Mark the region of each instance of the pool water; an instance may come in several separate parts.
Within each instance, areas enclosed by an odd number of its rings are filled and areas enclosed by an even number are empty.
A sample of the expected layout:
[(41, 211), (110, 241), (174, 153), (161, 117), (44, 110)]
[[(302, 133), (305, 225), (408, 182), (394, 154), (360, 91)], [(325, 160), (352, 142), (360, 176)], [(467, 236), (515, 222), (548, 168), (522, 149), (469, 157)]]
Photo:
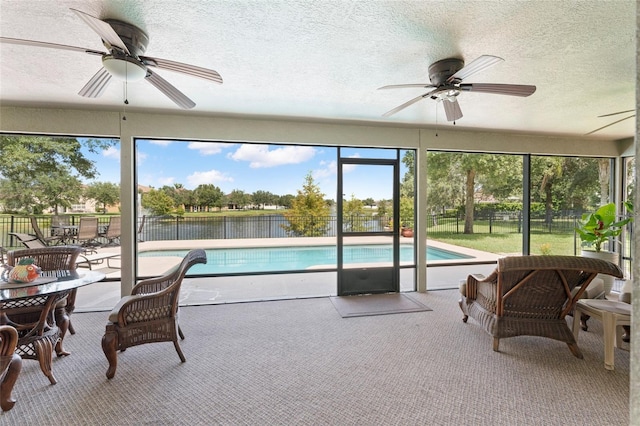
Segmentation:
[[(314, 267), (320, 267), (335, 268), (337, 261), (337, 250), (335, 246), (303, 246), (299, 247), (275, 247), (207, 249), (207, 264), (198, 264), (192, 267), (189, 273), (197, 275), (256, 272), (303, 270)], [(392, 245), (349, 245), (344, 247), (344, 264), (371, 263), (392, 262)], [(473, 258), (471, 256), (433, 247), (427, 247), (427, 261), (440, 260), (459, 260)], [(187, 254), (188, 250), (154, 251), (142, 252), (138, 255), (142, 257), (155, 256), (172, 256), (183, 257)], [(413, 259), (413, 246), (400, 246), (400, 261), (412, 263)]]

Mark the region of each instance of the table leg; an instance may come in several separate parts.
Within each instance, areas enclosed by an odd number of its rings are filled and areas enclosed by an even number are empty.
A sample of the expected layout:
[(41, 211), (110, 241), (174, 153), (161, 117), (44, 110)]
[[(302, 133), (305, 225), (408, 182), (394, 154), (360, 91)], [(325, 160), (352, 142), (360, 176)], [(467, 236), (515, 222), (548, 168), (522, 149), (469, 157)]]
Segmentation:
[(605, 352), (604, 356), (605, 360), (605, 368), (609, 370), (614, 370), (615, 361), (614, 360), (614, 347), (616, 335), (616, 321), (615, 316), (612, 312), (604, 311), (602, 314), (603, 318), (604, 340), (604, 346)]

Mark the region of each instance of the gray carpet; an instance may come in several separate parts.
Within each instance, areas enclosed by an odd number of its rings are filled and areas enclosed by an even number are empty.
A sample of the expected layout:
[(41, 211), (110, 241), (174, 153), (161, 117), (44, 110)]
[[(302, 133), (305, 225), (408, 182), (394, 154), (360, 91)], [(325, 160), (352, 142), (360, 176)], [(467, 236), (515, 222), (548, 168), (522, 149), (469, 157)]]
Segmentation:
[(574, 358), (564, 343), (536, 337), (518, 337), (501, 340), (499, 353), (492, 350), (492, 339), (471, 319), (465, 325), (457, 303), (457, 290), (410, 295), (434, 311), (342, 319), (328, 298), (185, 307), (180, 309), (180, 322), (187, 339), (181, 345), (188, 362), (181, 363), (171, 343), (159, 343), (130, 348), (120, 354), (117, 376), (109, 381), (105, 376), (107, 365), (100, 343), (107, 317), (107, 312), (75, 313), (72, 318), (77, 334), (68, 337), (65, 347), (73, 353), (65, 358), (54, 358), (53, 369), (59, 384), (50, 385), (35, 361), (25, 360), (14, 394), (19, 399), (14, 409), (0, 416), (1, 425), (340, 425), (629, 425), (629, 352), (615, 350), (615, 371), (604, 370), (601, 323), (590, 319), (591, 330), (580, 334), (579, 343), (585, 359)]
[(430, 311), (431, 309), (425, 305), (413, 299), (405, 294), (397, 293), (391, 293), (389, 294), (375, 294), (351, 296), (342, 296), (330, 297), (331, 301), (338, 312), (344, 318), (377, 315)]

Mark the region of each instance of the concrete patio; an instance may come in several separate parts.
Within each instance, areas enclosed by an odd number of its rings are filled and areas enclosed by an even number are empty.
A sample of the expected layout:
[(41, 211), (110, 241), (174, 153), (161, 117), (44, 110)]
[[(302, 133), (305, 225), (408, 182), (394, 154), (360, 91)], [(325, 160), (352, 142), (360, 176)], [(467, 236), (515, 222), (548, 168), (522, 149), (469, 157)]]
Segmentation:
[[(180, 305), (193, 305), (231, 303), (252, 301), (336, 296), (337, 282), (337, 272), (316, 272), (315, 273), (271, 274), (190, 278), (183, 280)], [(495, 267), (495, 262), (499, 255), (432, 241), (428, 245), (474, 257), (467, 262), (438, 260), (428, 262), (427, 273), (427, 284), (429, 290), (456, 288), (461, 280), (471, 273), (489, 274)], [(286, 238), (282, 239), (188, 240), (174, 241), (156, 241), (140, 242), (138, 248), (139, 252), (163, 250), (187, 250), (193, 248), (214, 249), (235, 248), (331, 245), (335, 246), (335, 238)], [(109, 268), (106, 260), (99, 264), (92, 265), (92, 269), (105, 272), (108, 280), (79, 289), (76, 304), (76, 311), (95, 311), (110, 310), (120, 299), (120, 262), (118, 257), (109, 259)], [(161, 275), (179, 263), (182, 259), (177, 256), (138, 257), (138, 268), (139, 276), (156, 276)], [(400, 269), (401, 291), (413, 291), (413, 269)], [(349, 244), (389, 243), (390, 237), (362, 238), (349, 238)], [(107, 247), (98, 249), (98, 253), (119, 253), (119, 247)], [(401, 244), (410, 244), (414, 239), (401, 239)]]

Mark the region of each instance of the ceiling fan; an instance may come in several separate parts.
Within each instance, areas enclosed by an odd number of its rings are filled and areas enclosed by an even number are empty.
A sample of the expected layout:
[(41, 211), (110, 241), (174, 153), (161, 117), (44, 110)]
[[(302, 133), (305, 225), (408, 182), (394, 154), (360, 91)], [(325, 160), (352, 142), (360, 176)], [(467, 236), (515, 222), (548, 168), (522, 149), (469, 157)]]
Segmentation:
[(468, 91), (525, 97), (529, 96), (536, 91), (536, 86), (528, 85), (481, 83), (461, 83), (465, 79), (505, 59), (489, 55), (483, 55), (466, 65), (462, 59), (454, 58), (449, 58), (438, 61), (428, 67), (430, 83), (404, 84), (382, 86), (378, 89), (412, 88), (417, 87), (432, 89), (426, 93), (416, 97), (401, 105), (387, 112), (383, 116), (388, 117), (417, 102), (424, 98), (430, 98), (443, 103), (448, 122), (460, 119), (463, 115), (457, 99), (461, 92)]
[(100, 97), (111, 81), (112, 76), (127, 82), (138, 81), (144, 79), (158, 89), (180, 107), (188, 110), (195, 106), (194, 102), (176, 88), (150, 69), (152, 67), (173, 71), (221, 84), (223, 80), (216, 71), (209, 69), (169, 60), (147, 56), (143, 56), (149, 41), (147, 34), (137, 27), (122, 21), (108, 19), (102, 20), (75, 9), (70, 9), (100, 36), (109, 53), (80, 47), (30, 40), (0, 37), (0, 42), (19, 45), (25, 45), (82, 52), (93, 55), (101, 56), (103, 67), (90, 79), (80, 91), (79, 95), (90, 98)]
[(584, 135), (590, 135), (601, 130), (614, 125), (618, 123), (634, 117), (636, 116), (635, 110), (631, 109), (633, 110), (629, 110), (612, 113), (599, 116), (597, 117), (600, 118), (607, 117), (621, 114), (625, 114), (633, 112), (633, 114), (608, 124), (604, 126), (594, 130)]

